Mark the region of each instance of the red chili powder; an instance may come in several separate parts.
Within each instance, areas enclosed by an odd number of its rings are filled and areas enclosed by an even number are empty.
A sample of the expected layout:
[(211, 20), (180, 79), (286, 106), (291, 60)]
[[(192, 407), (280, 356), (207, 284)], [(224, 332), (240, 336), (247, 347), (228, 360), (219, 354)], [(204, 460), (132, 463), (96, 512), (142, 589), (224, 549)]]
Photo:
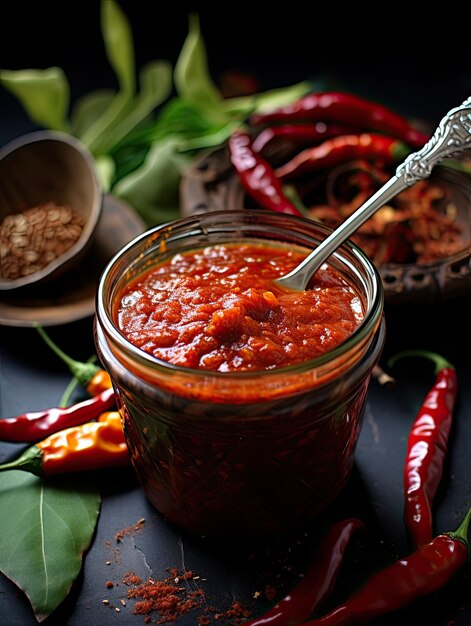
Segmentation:
[(122, 529), (115, 534), (115, 539), (117, 543), (121, 542), (125, 536), (129, 536), (134, 534), (142, 529), (145, 523), (145, 519), (143, 517), (134, 524)]
[[(134, 573), (128, 572), (122, 580), (127, 585), (133, 585), (128, 591), (128, 598), (137, 600), (134, 606), (133, 613), (137, 615), (144, 615), (146, 624), (152, 621), (158, 624), (164, 624), (177, 621), (181, 616), (199, 609), (203, 611), (196, 619), (197, 626), (207, 626), (215, 622), (225, 619), (225, 624), (238, 624), (250, 617), (250, 612), (242, 606), (240, 602), (234, 601), (228, 609), (222, 610), (213, 606), (207, 606), (204, 589), (199, 588), (191, 590), (188, 585), (182, 585), (181, 583), (197, 579), (191, 571), (181, 573), (175, 568), (170, 568), (168, 577), (160, 580), (149, 579), (144, 582)], [(153, 612), (158, 613), (158, 618), (154, 620), (150, 619)]]
[(191, 590), (186, 586), (182, 586), (179, 582), (189, 580), (194, 576), (191, 571), (181, 574), (175, 569), (171, 569), (169, 576), (162, 580), (149, 579), (144, 582), (137, 576), (129, 572), (122, 581), (126, 584), (134, 584), (135, 586), (128, 590), (128, 598), (138, 599), (133, 610), (134, 614), (148, 615), (153, 612), (157, 612), (159, 616), (156, 623), (161, 624), (174, 622), (181, 616), (204, 605), (204, 593), (202, 589)]

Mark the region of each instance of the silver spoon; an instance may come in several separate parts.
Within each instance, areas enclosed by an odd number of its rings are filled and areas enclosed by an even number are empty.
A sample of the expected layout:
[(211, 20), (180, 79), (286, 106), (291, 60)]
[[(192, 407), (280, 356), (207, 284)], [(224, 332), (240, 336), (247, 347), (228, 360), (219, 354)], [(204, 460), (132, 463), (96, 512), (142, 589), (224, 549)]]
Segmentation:
[(418, 181), (429, 177), (434, 166), (443, 159), (454, 155), (471, 146), (471, 96), (459, 106), (449, 111), (441, 121), (429, 141), (418, 151), (409, 155), (402, 164), (398, 166), (395, 175), (324, 240), (295, 268), (289, 273), (279, 278), (275, 282), (287, 288), (295, 290), (304, 290), (312, 276), (334, 251), (380, 208), (400, 192)]

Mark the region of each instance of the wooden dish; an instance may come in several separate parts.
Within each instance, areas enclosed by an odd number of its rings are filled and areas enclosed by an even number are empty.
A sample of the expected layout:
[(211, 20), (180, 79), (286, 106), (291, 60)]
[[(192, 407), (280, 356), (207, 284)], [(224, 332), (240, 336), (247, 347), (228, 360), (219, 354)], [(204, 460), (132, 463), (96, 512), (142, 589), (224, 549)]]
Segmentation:
[(133, 238), (145, 231), (146, 226), (135, 210), (122, 201), (111, 195), (105, 195), (102, 210), (94, 238), (79, 264), (71, 267), (68, 272), (54, 280), (46, 283), (34, 284), (28, 288), (6, 291), (0, 297), (0, 325), (19, 327), (30, 327), (37, 323), (46, 326), (62, 325), (93, 316), (95, 312), (95, 301), (99, 278), (108, 261), (125, 245)]
[[(54, 131), (40, 131), (21, 136), (0, 149), (0, 223), (9, 215), (16, 215), (40, 206), (48, 206), (69, 207), (83, 224), (80, 234), (74, 243), (63, 252), (58, 252), (56, 258), (29, 274), (16, 277), (0, 276), (0, 290), (14, 290), (41, 283), (57, 278), (79, 262), (91, 243), (102, 209), (102, 191), (95, 172), (93, 159), (83, 144), (72, 136)], [(4, 242), (2, 257), (6, 259), (7, 247)], [(8, 246), (9, 255), (13, 246)]]
[[(445, 211), (448, 204), (453, 204), (457, 209), (456, 222), (461, 226), (462, 251), (453, 255), (428, 264), (385, 264), (377, 268), (381, 275), (385, 293), (385, 299), (388, 304), (429, 303), (458, 296), (470, 292), (471, 288), (471, 176), (467, 173), (438, 166), (434, 171), (431, 178), (443, 186), (445, 194), (440, 207)], [(221, 147), (199, 156), (186, 171), (183, 177), (181, 187), (181, 211), (184, 216), (210, 211), (233, 210), (242, 210), (246, 204), (246, 195), (231, 165), (227, 148)]]

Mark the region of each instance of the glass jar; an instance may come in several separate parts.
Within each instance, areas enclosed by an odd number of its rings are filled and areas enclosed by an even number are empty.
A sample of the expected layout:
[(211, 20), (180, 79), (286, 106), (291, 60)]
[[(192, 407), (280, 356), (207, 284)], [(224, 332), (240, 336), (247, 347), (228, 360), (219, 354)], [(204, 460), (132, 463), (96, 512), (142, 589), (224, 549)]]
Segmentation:
[(297, 365), (266, 371), (225, 373), (174, 366), (147, 354), (126, 340), (116, 324), (115, 309), (120, 294), (128, 281), (175, 254), (216, 244), (245, 242), (302, 247), (309, 251), (328, 235), (328, 229), (310, 220), (264, 211), (226, 211), (195, 216), (154, 228), (135, 239), (113, 258), (102, 275), (98, 291), (95, 336), (98, 353), (113, 382), (134, 469), (150, 502), (171, 522), (196, 534), (213, 535), (232, 533), (256, 535), (281, 535), (320, 515), (340, 494), (351, 472), (372, 370), (378, 360), (384, 343), (383, 290), (379, 275), (368, 258), (355, 245), (343, 244), (329, 261), (357, 290), (364, 302), (366, 312), (364, 320), (348, 339), (328, 353)]

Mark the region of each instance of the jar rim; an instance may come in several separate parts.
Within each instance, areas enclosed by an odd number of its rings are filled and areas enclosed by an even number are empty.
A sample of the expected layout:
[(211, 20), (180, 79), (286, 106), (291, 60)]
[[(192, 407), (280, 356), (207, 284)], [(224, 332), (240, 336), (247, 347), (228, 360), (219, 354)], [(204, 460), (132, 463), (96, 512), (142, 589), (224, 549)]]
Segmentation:
[[(222, 372), (172, 364), (148, 353), (131, 343), (117, 327), (106, 304), (107, 281), (119, 262), (144, 245), (137, 260), (142, 260), (146, 252), (159, 240), (170, 241), (172, 233), (178, 230), (187, 228), (189, 233), (197, 232), (191, 228), (199, 226), (203, 235), (207, 234), (211, 226), (228, 219), (235, 220), (240, 219), (240, 225), (251, 225), (256, 220), (269, 221), (285, 227), (290, 223), (299, 227), (314, 227), (327, 235), (333, 230), (323, 224), (311, 221), (306, 218), (285, 214), (272, 213), (265, 210), (239, 210), (235, 211), (215, 211), (183, 218), (157, 225), (134, 238), (112, 257), (103, 271), (99, 283), (96, 296), (96, 317), (105, 334), (123, 349), (142, 366), (151, 368), (155, 370), (179, 373), (205, 378), (209, 376), (223, 380), (232, 379), (241, 381), (261, 376), (270, 376), (291, 375), (307, 369), (311, 370), (322, 366), (341, 357), (360, 344), (377, 328), (381, 320), (384, 302), (384, 293), (381, 279), (378, 271), (367, 255), (351, 241), (344, 242), (332, 255), (343, 266), (352, 269), (352, 263), (348, 261), (345, 255), (349, 255), (365, 272), (371, 286), (371, 294), (366, 294), (368, 298), (368, 306), (364, 318), (354, 331), (342, 342), (333, 349), (307, 360), (288, 366), (266, 370), (235, 372)], [(247, 235), (241, 235), (239, 241), (248, 239)], [(271, 238), (274, 243), (281, 243)]]

